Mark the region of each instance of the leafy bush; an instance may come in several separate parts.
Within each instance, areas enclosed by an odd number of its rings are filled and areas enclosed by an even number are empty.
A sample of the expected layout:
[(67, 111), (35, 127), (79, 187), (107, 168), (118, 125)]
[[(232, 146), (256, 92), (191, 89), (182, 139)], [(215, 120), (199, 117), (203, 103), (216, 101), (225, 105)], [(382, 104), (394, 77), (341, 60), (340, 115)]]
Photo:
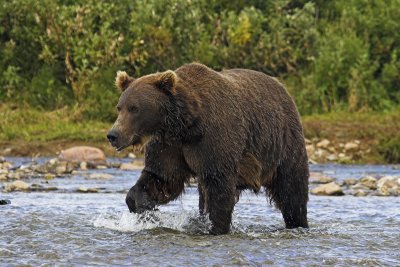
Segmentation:
[(391, 163), (396, 163), (396, 164), (400, 163), (400, 136), (396, 136), (388, 140), (387, 138), (380, 141), (379, 151), (381, 155), (382, 155), (386, 162)]
[(171, 0), (100, 1), (90, 0), (44, 0), (39, 3), (33, 0), (11, 0), (0, 3), (0, 100), (28, 104), (37, 108), (52, 109), (64, 106), (79, 105), (86, 116), (93, 119), (110, 120), (118, 94), (112, 87), (115, 70), (122, 69), (136, 76), (178, 67), (184, 63), (198, 61), (216, 69), (237, 67), (259, 70), (279, 78), (285, 82), (303, 114), (327, 112), (338, 110), (356, 111), (373, 110), (388, 110), (400, 103), (400, 21), (400, 2), (396, 0), (309, 1), (295, 0), (262, 1), (258, 0), (245, 1), (239, 0), (230, 1), (202, 0), (191, 1)]

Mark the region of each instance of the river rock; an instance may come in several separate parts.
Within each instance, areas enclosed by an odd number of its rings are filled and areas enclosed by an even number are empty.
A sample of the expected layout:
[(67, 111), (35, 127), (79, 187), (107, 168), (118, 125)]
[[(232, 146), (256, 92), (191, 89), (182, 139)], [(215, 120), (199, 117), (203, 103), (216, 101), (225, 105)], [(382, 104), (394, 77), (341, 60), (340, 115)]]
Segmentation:
[(5, 183), (4, 186), (3, 191), (6, 192), (19, 191), (23, 191), (28, 190), (30, 186), (26, 183), (18, 180), (11, 183)]
[(113, 177), (113, 175), (105, 173), (93, 173), (89, 174), (86, 178), (89, 179), (98, 179), (103, 180), (112, 179)]
[(397, 186), (397, 187), (390, 188), (389, 191), (390, 195), (395, 196), (399, 196), (400, 194), (400, 187)]
[(131, 163), (123, 163), (120, 165), (120, 169), (123, 170), (142, 170), (144, 167), (144, 163), (141, 161), (135, 161)]
[(20, 180), (21, 178), (21, 173), (17, 172), (11, 172), (7, 174), (7, 178), (11, 180)]
[(3, 180), (7, 180), (7, 175), (3, 173), (1, 173), (0, 176), (0, 181)]
[(357, 180), (353, 178), (347, 178), (349, 179), (344, 179), (343, 184), (346, 186), (351, 186), (356, 184), (357, 182)]
[(352, 190), (366, 190), (366, 191), (370, 190), (370, 188), (362, 184), (358, 183), (352, 186), (351, 187)]
[(320, 184), (324, 184), (333, 182), (334, 180), (333, 178), (325, 175), (321, 173), (315, 172), (311, 172), (309, 182), (311, 183)]
[(378, 189), (383, 187), (384, 186), (388, 188), (393, 188), (391, 187), (397, 186), (397, 177), (391, 176), (385, 176), (381, 178), (377, 181), (377, 187)]
[(315, 145), (319, 148), (322, 148), (327, 149), (330, 144), (330, 141), (326, 139), (324, 139), (322, 140)]
[(75, 147), (72, 147), (68, 149), (61, 151), (60, 155), (59, 156), (59, 160), (64, 161), (73, 162), (75, 163), (86, 162), (97, 165), (105, 165), (106, 163), (106, 158), (104, 152), (98, 148), (86, 146), (79, 146)]
[(388, 188), (384, 186), (383, 186), (379, 188), (378, 189), (375, 194), (377, 196), (389, 196), (392, 194), (390, 193)]
[(47, 173), (52, 173), (57, 175), (60, 176), (64, 174), (68, 174), (72, 172), (73, 170), (77, 168), (77, 164), (75, 163), (64, 161), (60, 161), (57, 159), (52, 159), (45, 163), (45, 165), (40, 166), (38, 172)]
[(322, 195), (335, 196), (339, 196), (344, 195), (342, 188), (337, 184), (334, 182), (330, 182), (332, 183), (323, 184), (316, 187), (311, 190), (311, 193), (315, 195)]
[(1, 163), (0, 164), (0, 169), (5, 169), (7, 170), (12, 168), (14, 166), (9, 162), (5, 161)]
[(368, 176), (361, 178), (358, 183), (359, 184), (368, 188), (372, 190), (376, 190), (377, 188), (377, 179), (371, 176)]
[(2, 163), (6, 161), (4, 157), (2, 156), (0, 156), (0, 163)]

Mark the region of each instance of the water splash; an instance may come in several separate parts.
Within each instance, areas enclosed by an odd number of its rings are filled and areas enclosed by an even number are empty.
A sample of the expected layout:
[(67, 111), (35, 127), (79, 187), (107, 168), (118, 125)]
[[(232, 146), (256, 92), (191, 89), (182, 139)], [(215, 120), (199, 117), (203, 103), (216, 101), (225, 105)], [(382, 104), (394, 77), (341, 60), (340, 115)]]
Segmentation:
[(183, 209), (178, 213), (172, 212), (150, 211), (141, 214), (137, 214), (125, 212), (113, 215), (107, 214), (101, 214), (93, 221), (93, 225), (96, 227), (109, 229), (124, 232), (136, 232), (158, 228), (166, 228), (186, 233), (195, 234), (207, 233), (211, 224), (208, 219), (199, 216), (197, 212), (193, 211), (187, 211)]

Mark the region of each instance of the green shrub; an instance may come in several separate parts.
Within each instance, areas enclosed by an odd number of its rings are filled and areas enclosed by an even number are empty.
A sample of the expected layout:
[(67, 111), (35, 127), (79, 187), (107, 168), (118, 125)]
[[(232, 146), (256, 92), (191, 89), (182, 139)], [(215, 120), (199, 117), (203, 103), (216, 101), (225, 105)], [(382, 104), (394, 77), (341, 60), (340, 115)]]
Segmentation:
[(65, 105), (80, 107), (89, 118), (109, 120), (114, 100), (117, 94), (113, 93), (111, 72), (121, 68), (136, 76), (178, 67), (186, 62), (199, 61), (215, 69), (232, 68), (251, 68), (278, 77), (286, 83), (302, 114), (307, 114), (336, 111), (386, 111), (400, 104), (400, 21), (400, 2), (396, 0), (355, 0), (319, 1), (289, 0), (269, 1), (253, 0), (249, 1), (237, 0), (230, 1), (202, 0), (189, 1), (173, 0), (124, 0), (118, 1), (72, 0), (8, 0), (0, 3), (0, 100), (28, 104), (37, 108), (52, 109)]
[(385, 139), (380, 141), (380, 146), (379, 151), (387, 163), (391, 163), (395, 164), (396, 163), (400, 163), (400, 136), (396, 136), (390, 139)]

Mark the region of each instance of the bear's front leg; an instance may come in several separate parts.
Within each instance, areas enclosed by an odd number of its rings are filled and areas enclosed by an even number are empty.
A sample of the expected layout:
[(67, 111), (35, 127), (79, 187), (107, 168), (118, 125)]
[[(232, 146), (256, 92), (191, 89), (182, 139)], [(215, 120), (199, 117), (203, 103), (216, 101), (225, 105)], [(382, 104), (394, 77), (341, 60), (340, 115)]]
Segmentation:
[(157, 204), (155, 199), (151, 196), (149, 190), (154, 182), (154, 178), (151, 174), (146, 172), (142, 172), (141, 176), (134, 186), (130, 189), (126, 197), (126, 203), (128, 207), (130, 212), (137, 213), (141, 213), (146, 210), (150, 210), (154, 209), (155, 205)]
[(220, 234), (226, 234), (229, 232), (232, 218), (232, 213), (234, 208), (235, 202), (235, 185), (232, 179), (225, 179), (220, 177), (205, 181), (205, 192), (205, 197), (207, 197), (206, 203), (209, 214), (209, 218), (212, 223), (212, 227), (209, 234), (219, 235)]
[(130, 212), (141, 213), (146, 210), (150, 210), (154, 209), (156, 205), (165, 204), (175, 199), (183, 192), (184, 188), (184, 179), (174, 179), (175, 177), (169, 179), (163, 178), (149, 171), (143, 170), (141, 175), (139, 179), (135, 185), (130, 190), (126, 198), (126, 202), (129, 208)]

